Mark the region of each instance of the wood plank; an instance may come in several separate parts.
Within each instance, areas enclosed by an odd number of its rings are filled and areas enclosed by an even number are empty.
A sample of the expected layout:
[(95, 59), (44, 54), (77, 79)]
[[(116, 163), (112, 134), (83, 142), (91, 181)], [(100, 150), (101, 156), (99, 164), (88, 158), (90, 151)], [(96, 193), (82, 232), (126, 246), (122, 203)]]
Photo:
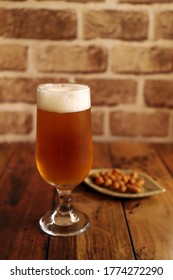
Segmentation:
[(172, 175), (173, 177), (173, 143), (168, 143), (170, 144), (166, 143), (168, 144), (154, 144), (154, 146), (160, 156), (162, 160), (165, 164), (167, 167), (167, 168)]
[(173, 201), (173, 181), (171, 177), (163, 163), (159, 158), (157, 153), (154, 149), (152, 145), (135, 143), (113, 143), (111, 146), (111, 150), (114, 166), (131, 169), (132, 168), (139, 171), (144, 171), (160, 183), (167, 190), (165, 193), (143, 199), (124, 200), (124, 206), (132, 241), (136, 255), (136, 259), (173, 259), (173, 213), (172, 209)]
[[(124, 216), (122, 206), (120, 201), (98, 193), (82, 183), (81, 185), (76, 188), (73, 198), (73, 203), (75, 207), (84, 212), (89, 216), (91, 224), (90, 230), (78, 236), (61, 238), (51, 238), (48, 259), (77, 259), (81, 260), (86, 259), (133, 259), (133, 254)], [(93, 166), (99, 168), (106, 168), (112, 167), (112, 164), (109, 152), (109, 145), (102, 143), (94, 143), (94, 162)]]
[(7, 167), (0, 180), (0, 190), (1, 194), (0, 199), (0, 213), (1, 217), (0, 230), (0, 243), (1, 241), (0, 259), (45, 259), (47, 252), (48, 237), (42, 233), (39, 227), (38, 222), (42, 214), (49, 210), (52, 205), (53, 194), (50, 187), (50, 190), (39, 175), (35, 165), (35, 155), (34, 146), (28, 143), (24, 144), (20, 143), (15, 146), (15, 149), (13, 155)]
[(1, 175), (5, 168), (14, 150), (15, 144), (13, 144), (1, 143), (0, 146), (0, 175)]

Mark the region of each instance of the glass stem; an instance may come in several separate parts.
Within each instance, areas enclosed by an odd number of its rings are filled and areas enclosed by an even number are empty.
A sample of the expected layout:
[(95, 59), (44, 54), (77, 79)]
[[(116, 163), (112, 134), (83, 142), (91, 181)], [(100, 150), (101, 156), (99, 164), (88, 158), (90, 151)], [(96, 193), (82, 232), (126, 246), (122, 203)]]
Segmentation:
[(58, 193), (59, 198), (59, 202), (56, 210), (53, 215), (54, 223), (58, 225), (66, 225), (64, 226), (71, 225), (79, 220), (77, 216), (74, 212), (73, 208), (71, 204), (72, 198), (72, 192), (73, 188), (71, 187), (65, 186), (60, 188), (59, 185), (56, 189)]
[(59, 204), (57, 208), (57, 210), (65, 214), (65, 213), (70, 211), (71, 209), (72, 193), (72, 191), (70, 190), (61, 190), (57, 189), (57, 190), (59, 197)]

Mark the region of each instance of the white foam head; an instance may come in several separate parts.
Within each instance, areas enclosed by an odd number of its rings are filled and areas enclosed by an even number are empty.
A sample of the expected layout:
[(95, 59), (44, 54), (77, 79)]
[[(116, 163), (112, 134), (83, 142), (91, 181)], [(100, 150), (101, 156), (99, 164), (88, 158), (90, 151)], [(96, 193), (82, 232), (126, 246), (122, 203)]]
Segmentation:
[(37, 107), (40, 109), (47, 111), (62, 113), (72, 112), (76, 112), (86, 110), (90, 108), (91, 107), (90, 94), (90, 89), (87, 85), (73, 84), (68, 83), (66, 84), (43, 84), (37, 87)]

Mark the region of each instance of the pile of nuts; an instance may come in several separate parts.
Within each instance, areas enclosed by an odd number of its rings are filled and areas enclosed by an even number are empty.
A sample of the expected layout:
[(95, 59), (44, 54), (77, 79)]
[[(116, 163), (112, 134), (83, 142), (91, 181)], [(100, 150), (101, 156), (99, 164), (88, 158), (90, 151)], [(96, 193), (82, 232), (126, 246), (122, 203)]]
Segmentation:
[(91, 176), (93, 182), (101, 187), (104, 187), (113, 191), (117, 191), (123, 193), (138, 193), (141, 191), (141, 187), (143, 186), (145, 182), (143, 178), (141, 178), (137, 172), (125, 173), (120, 170), (116, 168), (115, 168), (108, 171), (101, 171), (98, 173), (93, 173)]

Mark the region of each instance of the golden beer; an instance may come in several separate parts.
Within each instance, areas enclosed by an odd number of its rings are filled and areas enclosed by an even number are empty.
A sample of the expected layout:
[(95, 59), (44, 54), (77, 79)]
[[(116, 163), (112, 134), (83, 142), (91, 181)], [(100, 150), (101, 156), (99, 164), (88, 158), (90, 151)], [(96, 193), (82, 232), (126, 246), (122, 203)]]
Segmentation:
[(89, 109), (78, 112), (63, 113), (51, 112), (39, 109), (37, 109), (37, 165), (40, 173), (44, 179), (51, 184), (55, 185), (64, 184), (62, 185), (70, 184), (75, 185), (80, 183), (87, 176), (92, 164), (92, 147), (91, 124), (91, 113)]

